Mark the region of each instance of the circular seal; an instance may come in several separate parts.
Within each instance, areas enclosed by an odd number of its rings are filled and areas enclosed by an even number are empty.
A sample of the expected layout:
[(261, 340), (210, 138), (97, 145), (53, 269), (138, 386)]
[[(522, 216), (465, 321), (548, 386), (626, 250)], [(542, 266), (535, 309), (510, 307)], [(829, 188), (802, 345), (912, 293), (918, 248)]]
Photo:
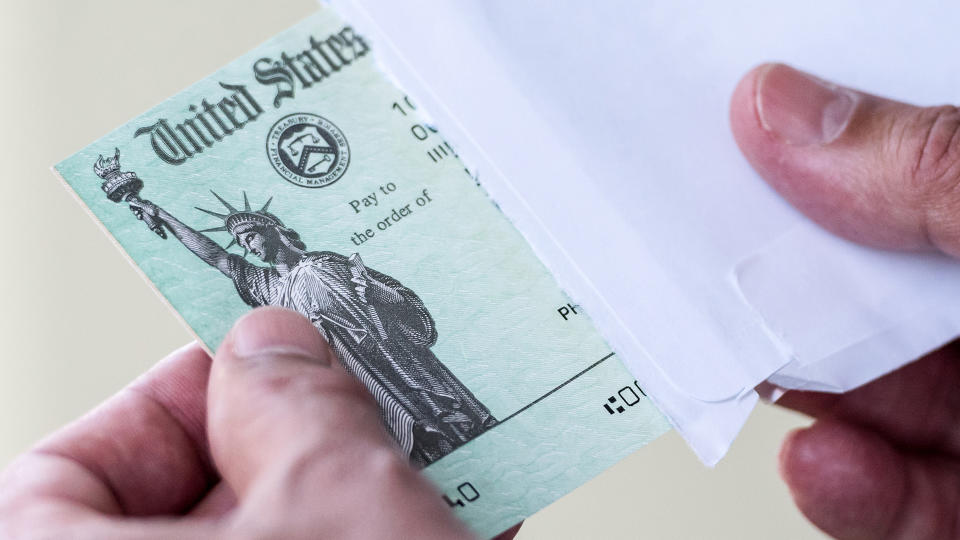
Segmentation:
[(283, 178), (292, 183), (303, 187), (314, 188), (324, 187), (336, 182), (345, 172), (350, 162), (350, 150), (345, 136), (332, 122), (320, 116), (309, 113), (295, 113), (283, 117), (274, 124), (268, 133), (266, 144), (268, 157), (273, 167)]

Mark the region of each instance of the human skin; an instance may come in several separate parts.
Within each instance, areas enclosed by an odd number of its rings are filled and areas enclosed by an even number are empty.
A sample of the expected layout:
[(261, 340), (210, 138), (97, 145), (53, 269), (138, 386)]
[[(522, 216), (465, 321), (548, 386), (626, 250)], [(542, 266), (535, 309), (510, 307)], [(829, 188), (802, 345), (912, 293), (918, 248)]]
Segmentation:
[[(960, 111), (954, 106), (917, 107), (827, 83), (780, 64), (763, 64), (742, 78), (732, 97), (730, 113), (732, 131), (745, 157), (765, 180), (788, 201), (825, 228), (850, 240), (885, 249), (940, 252), (960, 257)], [(817, 526), (837, 539), (921, 539), (960, 538), (960, 343), (955, 342), (870, 384), (840, 396), (806, 392), (788, 392), (779, 403), (817, 417), (811, 427), (793, 432), (784, 442), (780, 454), (780, 471), (801, 511)]]
[[(335, 362), (313, 326), (295, 312), (265, 307), (242, 318), (212, 361), (195, 345), (176, 352), (117, 396), (18, 458), (0, 478), (0, 537), (101, 538), (367, 538), (372, 537), (465, 538), (470, 536), (424, 479), (394, 451), (379, 424), (373, 400)], [(813, 219), (836, 234), (879, 248), (960, 254), (960, 111), (951, 106), (920, 108), (815, 80), (784, 65), (766, 64), (747, 73), (734, 92), (730, 110), (733, 133), (748, 161), (779, 193)], [(877, 381), (841, 396), (789, 391), (779, 403), (818, 417), (812, 426), (789, 435), (780, 452), (781, 472), (802, 512), (825, 532), (842, 539), (925, 539), (958, 537), (960, 528), (960, 344), (951, 344)]]
[[(376, 405), (365, 389), (336, 362), (323, 339), (310, 322), (295, 312), (279, 308), (260, 308), (239, 319), (212, 359), (195, 343), (175, 352), (118, 394), (16, 459), (0, 477), (0, 538), (244, 539), (249, 538), (473, 538), (426, 479), (410, 466), (381, 427)], [(500, 538), (513, 538), (518, 526)]]

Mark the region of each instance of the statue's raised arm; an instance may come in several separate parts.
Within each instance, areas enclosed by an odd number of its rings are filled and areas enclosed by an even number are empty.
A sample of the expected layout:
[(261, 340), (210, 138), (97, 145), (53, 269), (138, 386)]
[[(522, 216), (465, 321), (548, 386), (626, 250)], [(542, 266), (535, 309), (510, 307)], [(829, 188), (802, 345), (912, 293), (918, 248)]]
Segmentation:
[(226, 275), (230, 276), (230, 271), (227, 251), (200, 232), (194, 230), (152, 202), (140, 198), (139, 194), (144, 186), (143, 181), (132, 171), (123, 172), (120, 168), (120, 151), (116, 148), (114, 156), (106, 158), (100, 155), (94, 165), (94, 171), (104, 182), (100, 186), (110, 200), (118, 203), (127, 202), (132, 212), (161, 238), (166, 238), (165, 228), (170, 230), (187, 248), (208, 264), (215, 267)]
[[(115, 148), (115, 155), (106, 159), (100, 154), (93, 167), (95, 172), (103, 181), (101, 188), (105, 193), (108, 199), (116, 203), (127, 202), (131, 204), (142, 202), (139, 194), (144, 185), (142, 180), (132, 171), (124, 172), (120, 170), (119, 149)], [(148, 228), (162, 238), (166, 239), (166, 234), (161, 224), (148, 215), (134, 211), (138, 218), (144, 221)]]
[(150, 220), (158, 222), (167, 228), (186, 247), (206, 263), (216, 268), (229, 277), (231, 275), (228, 258), (228, 252), (217, 243), (204, 234), (193, 229), (162, 208), (147, 200), (130, 201), (131, 211), (140, 219), (145, 221)]

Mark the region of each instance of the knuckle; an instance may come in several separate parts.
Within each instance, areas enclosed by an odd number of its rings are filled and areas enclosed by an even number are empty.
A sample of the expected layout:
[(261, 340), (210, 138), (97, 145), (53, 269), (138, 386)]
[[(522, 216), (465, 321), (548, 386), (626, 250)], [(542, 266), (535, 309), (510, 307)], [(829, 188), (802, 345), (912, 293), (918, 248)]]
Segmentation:
[(950, 105), (924, 109), (914, 121), (915, 125), (911, 129), (905, 130), (905, 136), (911, 137), (912, 143), (907, 146), (913, 154), (913, 167), (909, 175), (917, 193), (925, 197), (936, 198), (951, 194), (960, 186), (960, 108)]
[(370, 476), (387, 485), (406, 486), (410, 483), (415, 475), (411, 465), (403, 459), (400, 453), (394, 448), (387, 446), (381, 446), (369, 452), (365, 460), (365, 466)]

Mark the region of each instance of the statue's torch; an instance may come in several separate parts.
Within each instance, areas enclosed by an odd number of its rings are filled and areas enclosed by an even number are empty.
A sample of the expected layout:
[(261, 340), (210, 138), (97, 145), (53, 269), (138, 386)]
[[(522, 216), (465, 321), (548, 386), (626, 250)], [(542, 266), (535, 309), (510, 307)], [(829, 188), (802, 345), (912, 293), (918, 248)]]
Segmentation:
[[(101, 187), (111, 201), (118, 203), (122, 201), (130, 203), (138, 203), (142, 205), (144, 201), (139, 197), (139, 193), (143, 187), (143, 181), (133, 172), (120, 172), (119, 149), (117, 148), (113, 157), (105, 159), (100, 155), (94, 166), (95, 173), (104, 180)], [(149, 228), (162, 238), (166, 238), (166, 234), (161, 223), (151, 215), (132, 205), (131, 209)]]

